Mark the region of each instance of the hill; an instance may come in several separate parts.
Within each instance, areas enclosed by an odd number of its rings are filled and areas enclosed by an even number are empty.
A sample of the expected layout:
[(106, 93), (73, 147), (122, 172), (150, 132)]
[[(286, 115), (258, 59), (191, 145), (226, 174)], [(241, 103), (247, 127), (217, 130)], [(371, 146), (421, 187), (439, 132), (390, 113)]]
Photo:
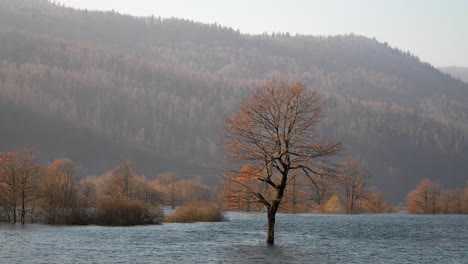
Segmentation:
[(235, 30), (217, 25), (207, 25), (185, 20), (134, 17), (113, 12), (98, 12), (72, 9), (39, 0), (0, 0), (0, 99), (2, 105), (2, 122), (10, 131), (0, 138), (1, 150), (21, 147), (27, 143), (47, 159), (65, 155), (71, 156), (83, 170), (83, 174), (101, 173), (104, 167), (116, 161), (118, 156), (126, 154), (141, 162), (141, 172), (150, 177), (160, 172), (171, 171), (182, 174), (202, 174), (213, 181), (222, 164), (222, 149), (219, 144), (220, 130), (226, 117), (233, 112), (255, 84), (277, 71), (305, 80), (312, 88), (319, 88), (329, 100), (320, 132), (325, 136), (342, 138), (349, 148), (343, 157), (358, 156), (366, 161), (373, 175), (373, 183), (393, 201), (402, 201), (406, 193), (422, 178), (434, 179), (449, 187), (462, 186), (467, 179), (468, 163), (468, 145), (465, 140), (468, 135), (468, 85), (442, 72), (412, 55), (374, 39), (353, 35), (324, 37), (282, 34), (247, 35)]
[(466, 67), (453, 66), (449, 66), (447, 67), (441, 67), (439, 68), (441, 71), (446, 73), (465, 82), (466, 83), (468, 83), (468, 68)]

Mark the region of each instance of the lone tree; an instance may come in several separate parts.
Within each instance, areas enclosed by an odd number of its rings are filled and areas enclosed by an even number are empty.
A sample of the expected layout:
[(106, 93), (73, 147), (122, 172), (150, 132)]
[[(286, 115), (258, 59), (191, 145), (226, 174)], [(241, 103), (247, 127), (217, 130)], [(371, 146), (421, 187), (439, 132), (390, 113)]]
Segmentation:
[[(238, 112), (228, 118), (225, 127), (224, 141), (227, 158), (241, 166), (249, 163), (256, 168), (257, 173), (252, 173), (250, 177), (262, 185), (262, 188), (253, 188), (249, 185), (245, 185), (254, 195), (259, 203), (265, 206), (268, 218), (267, 237), (267, 244), (274, 244), (275, 217), (286, 191), (286, 187), (298, 176), (309, 176), (320, 173), (314, 169), (320, 164), (328, 164), (327, 159), (342, 149), (341, 141), (331, 142), (321, 139), (315, 130), (322, 116), (323, 108), (322, 99), (318, 92), (308, 89), (304, 83), (280, 78), (272, 78), (253, 90), (249, 99), (242, 103)], [(237, 173), (228, 174), (224, 177), (228, 181), (243, 185), (243, 183), (236, 180)]]

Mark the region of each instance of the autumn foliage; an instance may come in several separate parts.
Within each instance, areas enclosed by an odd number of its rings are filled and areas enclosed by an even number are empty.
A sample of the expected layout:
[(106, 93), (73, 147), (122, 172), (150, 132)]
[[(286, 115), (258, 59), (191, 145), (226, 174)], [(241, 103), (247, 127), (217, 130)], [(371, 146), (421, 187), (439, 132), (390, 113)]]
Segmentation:
[(177, 209), (175, 213), (171, 215), (166, 216), (164, 219), (165, 222), (187, 223), (194, 222), (218, 222), (222, 221), (226, 219), (222, 211), (219, 207), (212, 203), (205, 201), (191, 201)]
[(223, 201), (223, 205), (227, 210), (242, 211), (259, 211), (262, 207), (259, 203), (257, 197), (255, 196), (255, 192), (260, 190), (261, 187), (257, 179), (258, 176), (261, 171), (253, 166), (248, 164), (243, 166), (237, 175), (234, 176), (231, 181), (227, 181), (223, 188), (223, 192), (222, 197)]
[(29, 150), (23, 150), (15, 152), (0, 153), (0, 189), (1, 193), (0, 200), (0, 207), (2, 207), (5, 218), (10, 222), (15, 223), (19, 220), (23, 224), (26, 222), (26, 218), (34, 213), (35, 203), (38, 193), (38, 183), (43, 171), (41, 166), (40, 166), (37, 158), (33, 152)]
[(439, 184), (426, 179), (420, 182), (417, 187), (408, 194), (407, 199), (407, 205), (406, 210), (411, 213), (422, 214), (457, 214), (468, 213), (468, 182), (464, 189), (445, 189)]
[(28, 150), (0, 153), (0, 220), (13, 223), (38, 222), (61, 225), (93, 224), (104, 225), (130, 225), (159, 223), (164, 216), (161, 206), (169, 202), (178, 205), (191, 201), (210, 200), (214, 199), (213, 190), (202, 183), (200, 178), (188, 179), (176, 179), (170, 184), (175, 187), (167, 189), (167, 183), (158, 179), (151, 181), (144, 177), (135, 173), (132, 162), (128, 159), (124, 158), (111, 170), (100, 176), (89, 177), (79, 180), (76, 175), (75, 163), (69, 159), (59, 159), (45, 165), (40, 164), (34, 153)]
[[(317, 174), (312, 174), (307, 177), (294, 177), (288, 182), (287, 191), (280, 206), (279, 211), (285, 213), (346, 213), (350, 214), (357, 213), (386, 213), (395, 211), (394, 207), (387, 202), (383, 194), (372, 189), (368, 182), (370, 173), (360, 160), (356, 159), (352, 159), (342, 163), (332, 172), (324, 170), (316, 169)], [(225, 181), (221, 193), (221, 202), (226, 210), (241, 211), (260, 211), (264, 208), (253, 193), (262, 191), (267, 198), (274, 198), (274, 192), (265, 188), (265, 184), (259, 183), (258, 178), (262, 171), (249, 164), (241, 168), (235, 177), (232, 177), (230, 181)]]
[[(274, 237), (275, 215), (293, 188), (286, 188), (298, 177), (315, 174), (313, 166), (321, 161), (329, 159), (343, 148), (340, 141), (328, 141), (320, 138), (316, 130), (323, 113), (323, 107), (322, 98), (318, 92), (310, 90), (304, 83), (297, 81), (291, 81), (284, 77), (273, 77), (254, 89), (249, 98), (242, 103), (238, 112), (228, 118), (224, 128), (225, 130), (224, 141), (227, 158), (238, 166), (250, 164), (252, 169), (241, 170), (239, 175), (237, 169), (229, 169), (225, 176), (228, 188), (239, 184), (238, 197), (246, 190), (251, 194), (243, 194), (242, 198), (249, 205), (251, 197), (266, 209), (268, 217), (267, 238), (267, 243), (274, 244)], [(297, 200), (292, 196), (293, 203)]]

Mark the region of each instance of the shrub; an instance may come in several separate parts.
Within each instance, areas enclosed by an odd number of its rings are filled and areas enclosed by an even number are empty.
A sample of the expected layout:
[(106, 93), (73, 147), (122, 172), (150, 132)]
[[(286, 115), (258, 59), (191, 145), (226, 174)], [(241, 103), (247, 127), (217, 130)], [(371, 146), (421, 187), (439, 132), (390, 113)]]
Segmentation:
[(143, 202), (129, 199), (116, 199), (108, 198), (101, 201), (97, 204), (94, 218), (96, 225), (119, 226), (141, 225), (150, 224), (156, 224), (160, 223), (163, 217), (163, 213), (159, 206), (152, 206)]
[(201, 201), (195, 202), (190, 202), (177, 209), (175, 213), (166, 217), (165, 217), (164, 221), (167, 222), (183, 223), (200, 222), (217, 222), (224, 221), (225, 219), (224, 215), (220, 208), (219, 208), (212, 203)]
[(338, 214), (345, 213), (346, 211), (339, 198), (337, 195), (333, 195), (325, 204), (323, 209), (325, 213), (334, 214)]

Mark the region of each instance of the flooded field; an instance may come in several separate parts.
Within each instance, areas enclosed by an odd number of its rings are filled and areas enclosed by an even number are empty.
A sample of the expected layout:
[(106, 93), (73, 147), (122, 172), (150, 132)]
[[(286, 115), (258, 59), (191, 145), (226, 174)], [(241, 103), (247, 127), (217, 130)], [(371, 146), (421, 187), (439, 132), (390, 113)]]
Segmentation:
[(218, 223), (166, 224), (153, 226), (119, 227), (79, 226), (67, 227), (40, 225), (16, 225), (0, 224), (0, 263), (468, 263), (468, 215), (413, 215), (401, 214), (367, 215), (279, 215), (277, 221), (277, 245), (268, 247), (264, 242), (266, 218), (263, 214), (227, 213), (229, 221)]

